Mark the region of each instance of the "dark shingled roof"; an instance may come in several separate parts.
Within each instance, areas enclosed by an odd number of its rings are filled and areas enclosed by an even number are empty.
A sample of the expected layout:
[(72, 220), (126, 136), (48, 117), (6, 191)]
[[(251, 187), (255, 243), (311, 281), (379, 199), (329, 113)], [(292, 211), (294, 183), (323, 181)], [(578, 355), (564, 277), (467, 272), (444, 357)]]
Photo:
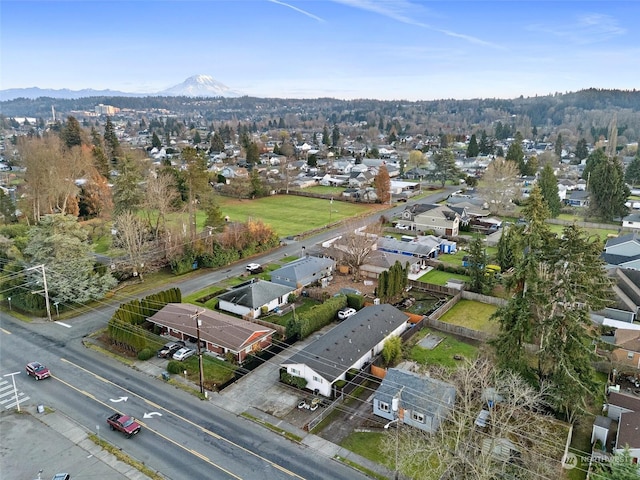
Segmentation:
[(289, 294), (293, 291), (292, 287), (281, 285), (263, 280), (258, 280), (233, 289), (218, 296), (218, 299), (253, 309), (259, 308), (277, 298)]
[(330, 382), (334, 381), (339, 377), (370, 350), (408, 320), (408, 315), (388, 303), (366, 307), (336, 326), (321, 337), (287, 359), (282, 365), (299, 364), (304, 364)]

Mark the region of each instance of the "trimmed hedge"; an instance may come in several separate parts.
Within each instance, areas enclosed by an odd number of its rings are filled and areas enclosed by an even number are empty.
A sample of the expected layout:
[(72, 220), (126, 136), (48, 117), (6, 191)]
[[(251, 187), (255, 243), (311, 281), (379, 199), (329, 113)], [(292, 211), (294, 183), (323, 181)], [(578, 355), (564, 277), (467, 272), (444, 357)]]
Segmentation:
[(339, 295), (330, 298), (321, 304), (315, 305), (299, 319), (299, 335), (302, 340), (316, 331), (333, 322), (338, 311), (347, 306), (347, 295)]

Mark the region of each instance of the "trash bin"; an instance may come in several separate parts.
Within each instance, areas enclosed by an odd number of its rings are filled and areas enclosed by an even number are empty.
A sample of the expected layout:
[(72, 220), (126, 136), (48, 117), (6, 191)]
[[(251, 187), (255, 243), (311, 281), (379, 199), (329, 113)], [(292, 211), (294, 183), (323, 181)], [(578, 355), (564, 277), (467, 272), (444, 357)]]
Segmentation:
[(40, 413), (44, 413), (45, 409), (44, 405), (40, 404), (38, 405), (37, 406), (37, 412)]
[(170, 379), (170, 375), (169, 372), (163, 370), (162, 375), (163, 380), (168, 381)]

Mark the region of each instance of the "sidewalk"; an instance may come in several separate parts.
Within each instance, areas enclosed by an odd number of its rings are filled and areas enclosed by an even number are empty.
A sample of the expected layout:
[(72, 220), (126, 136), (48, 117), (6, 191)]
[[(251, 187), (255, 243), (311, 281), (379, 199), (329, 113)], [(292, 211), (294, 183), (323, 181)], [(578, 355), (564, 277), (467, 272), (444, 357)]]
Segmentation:
[[(297, 407), (301, 394), (283, 388), (279, 382), (279, 364), (283, 362), (296, 351), (304, 347), (304, 342), (298, 342), (225, 389), (219, 392), (208, 392), (208, 400), (216, 406), (236, 415), (246, 414), (261, 423), (270, 425), (301, 439), (300, 443), (331, 459), (346, 459), (350, 463), (356, 464), (384, 478), (393, 478), (394, 472), (382, 465), (369, 460), (325, 439), (310, 433), (287, 422), (281, 418)], [(136, 363), (136, 368), (150, 375), (160, 379), (164, 370), (165, 361), (150, 360)], [(194, 390), (198, 390), (198, 386), (179, 375), (171, 375), (172, 380), (188, 386)]]
[(41, 480), (50, 478), (57, 473), (63, 472), (71, 474), (71, 478), (84, 476), (104, 480), (149, 480), (149, 478), (136, 469), (119, 460), (89, 439), (88, 431), (60, 412), (48, 410), (40, 414), (34, 405), (21, 408), (22, 414), (15, 411), (5, 411), (0, 415), (3, 453), (0, 457), (0, 469), (3, 478), (36, 479), (41, 469)]

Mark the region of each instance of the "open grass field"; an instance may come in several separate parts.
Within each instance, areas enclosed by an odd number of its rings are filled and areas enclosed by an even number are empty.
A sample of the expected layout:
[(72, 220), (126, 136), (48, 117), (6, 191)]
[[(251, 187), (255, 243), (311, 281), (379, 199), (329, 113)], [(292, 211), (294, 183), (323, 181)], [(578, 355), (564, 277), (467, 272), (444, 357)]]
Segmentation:
[(441, 321), (452, 324), (462, 326), (468, 328), (493, 334), (498, 333), (498, 322), (490, 320), (491, 315), (497, 310), (497, 306), (470, 300), (462, 299), (440, 318)]
[(259, 219), (273, 228), (280, 237), (295, 235), (349, 218), (361, 216), (376, 210), (381, 206), (350, 203), (337, 201), (330, 202), (326, 200), (295, 196), (277, 195), (253, 200), (241, 200), (224, 197), (220, 197), (220, 207), (224, 215), (228, 215), (231, 221), (238, 221), (243, 222), (250, 218)]

